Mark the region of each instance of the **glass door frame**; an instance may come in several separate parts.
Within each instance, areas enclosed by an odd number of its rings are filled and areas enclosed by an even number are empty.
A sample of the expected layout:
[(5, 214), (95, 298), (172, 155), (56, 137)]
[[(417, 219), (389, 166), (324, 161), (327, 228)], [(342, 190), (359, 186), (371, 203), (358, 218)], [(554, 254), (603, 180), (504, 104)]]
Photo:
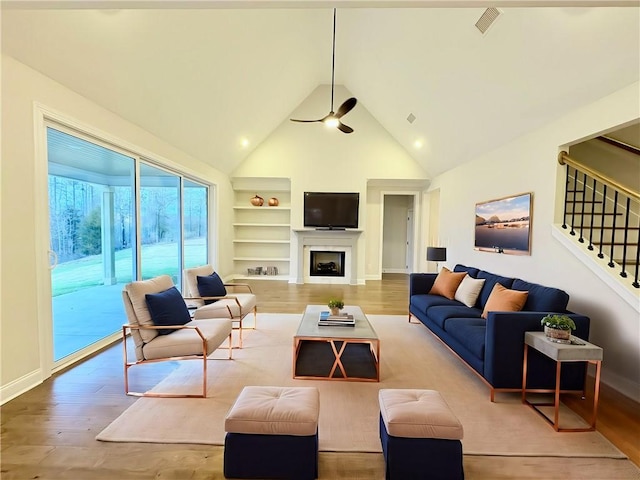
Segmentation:
[(182, 243), (184, 239), (183, 191), (185, 178), (207, 188), (207, 254), (209, 263), (213, 262), (217, 249), (213, 240), (213, 234), (216, 230), (212, 206), (215, 200), (216, 185), (160, 163), (135, 151), (139, 149), (125, 141), (70, 118), (39, 103), (34, 103), (35, 193), (35, 203), (38, 207), (35, 220), (36, 242), (35, 262), (36, 270), (35, 300), (38, 308), (38, 341), (40, 356), (40, 368), (36, 375), (41, 383), (55, 373), (121, 339), (121, 332), (119, 331), (57, 362), (53, 361), (53, 314), (52, 303), (51, 262), (48, 197), (48, 165), (47, 126), (120, 153), (134, 159), (134, 179), (135, 223), (136, 241), (132, 244), (136, 279), (141, 275), (140, 255), (141, 247), (140, 226), (140, 166), (141, 162), (177, 175), (179, 179), (180, 214), (180, 266), (184, 265), (184, 249)]

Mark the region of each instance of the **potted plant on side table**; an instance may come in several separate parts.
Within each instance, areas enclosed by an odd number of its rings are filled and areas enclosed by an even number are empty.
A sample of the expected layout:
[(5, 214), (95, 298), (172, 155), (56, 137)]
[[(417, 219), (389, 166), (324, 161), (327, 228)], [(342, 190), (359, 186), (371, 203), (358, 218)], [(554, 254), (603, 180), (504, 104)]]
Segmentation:
[(337, 316), (339, 313), (340, 309), (344, 308), (344, 304), (343, 300), (336, 298), (332, 298), (328, 301), (327, 306), (329, 307), (331, 315)]
[(544, 328), (545, 335), (550, 339), (554, 341), (570, 342), (572, 330), (576, 330), (576, 326), (574, 322), (569, 316), (561, 314), (548, 314), (541, 319), (541, 324)]

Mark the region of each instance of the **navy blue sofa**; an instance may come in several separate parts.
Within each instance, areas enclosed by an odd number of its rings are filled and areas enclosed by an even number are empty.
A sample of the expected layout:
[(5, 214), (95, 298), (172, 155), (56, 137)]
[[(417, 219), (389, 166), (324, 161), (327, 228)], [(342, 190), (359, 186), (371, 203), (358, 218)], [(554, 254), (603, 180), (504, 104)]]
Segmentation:
[[(426, 326), (488, 383), (491, 389), (491, 402), (496, 391), (520, 391), (522, 387), (522, 373), (524, 350), (524, 332), (529, 331), (542, 331), (541, 318), (549, 312), (568, 314), (578, 327), (572, 334), (588, 341), (590, 321), (588, 317), (570, 312), (566, 309), (570, 297), (562, 290), (528, 282), (517, 278), (505, 277), (471, 267), (457, 264), (453, 272), (467, 272), (472, 278), (486, 279), (475, 306), (470, 308), (460, 302), (429, 293), (438, 274), (416, 273), (410, 275), (410, 291), (409, 318), (414, 317)], [(501, 283), (505, 288), (529, 292), (522, 312), (489, 312), (486, 320), (480, 316), (495, 283)], [(530, 348), (528, 362), (527, 389), (554, 389), (556, 362)], [(584, 391), (586, 364), (582, 362), (566, 363), (562, 366), (561, 390)]]

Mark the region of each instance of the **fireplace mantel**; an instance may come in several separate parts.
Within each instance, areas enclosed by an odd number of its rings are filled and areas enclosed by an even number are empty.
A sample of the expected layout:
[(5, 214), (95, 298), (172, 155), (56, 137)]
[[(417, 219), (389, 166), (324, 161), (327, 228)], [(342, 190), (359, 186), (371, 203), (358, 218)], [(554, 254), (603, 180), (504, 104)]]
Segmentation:
[(350, 247), (351, 255), (349, 278), (351, 284), (357, 284), (358, 275), (357, 264), (358, 255), (357, 248), (358, 240), (362, 230), (349, 229), (347, 230), (317, 230), (308, 228), (292, 230), (297, 238), (297, 263), (295, 283), (303, 284), (305, 280), (304, 267), (305, 263), (304, 258), (305, 247), (319, 247), (323, 246), (330, 247)]

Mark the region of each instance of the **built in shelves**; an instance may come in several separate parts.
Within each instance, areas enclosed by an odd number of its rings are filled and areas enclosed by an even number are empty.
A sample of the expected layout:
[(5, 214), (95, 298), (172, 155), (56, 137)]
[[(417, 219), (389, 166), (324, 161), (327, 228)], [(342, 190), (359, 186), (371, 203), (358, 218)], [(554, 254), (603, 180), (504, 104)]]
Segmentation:
[[(233, 222), (234, 234), (234, 259), (235, 278), (246, 279), (283, 280), (289, 278), (291, 238), (291, 196), (289, 179), (277, 178), (243, 178), (233, 179), (234, 197), (234, 218)], [(248, 274), (258, 268), (271, 272), (277, 268), (277, 275)], [(251, 205), (251, 199), (258, 194), (265, 201), (262, 206)], [(269, 206), (269, 199), (277, 199), (278, 206)]]

